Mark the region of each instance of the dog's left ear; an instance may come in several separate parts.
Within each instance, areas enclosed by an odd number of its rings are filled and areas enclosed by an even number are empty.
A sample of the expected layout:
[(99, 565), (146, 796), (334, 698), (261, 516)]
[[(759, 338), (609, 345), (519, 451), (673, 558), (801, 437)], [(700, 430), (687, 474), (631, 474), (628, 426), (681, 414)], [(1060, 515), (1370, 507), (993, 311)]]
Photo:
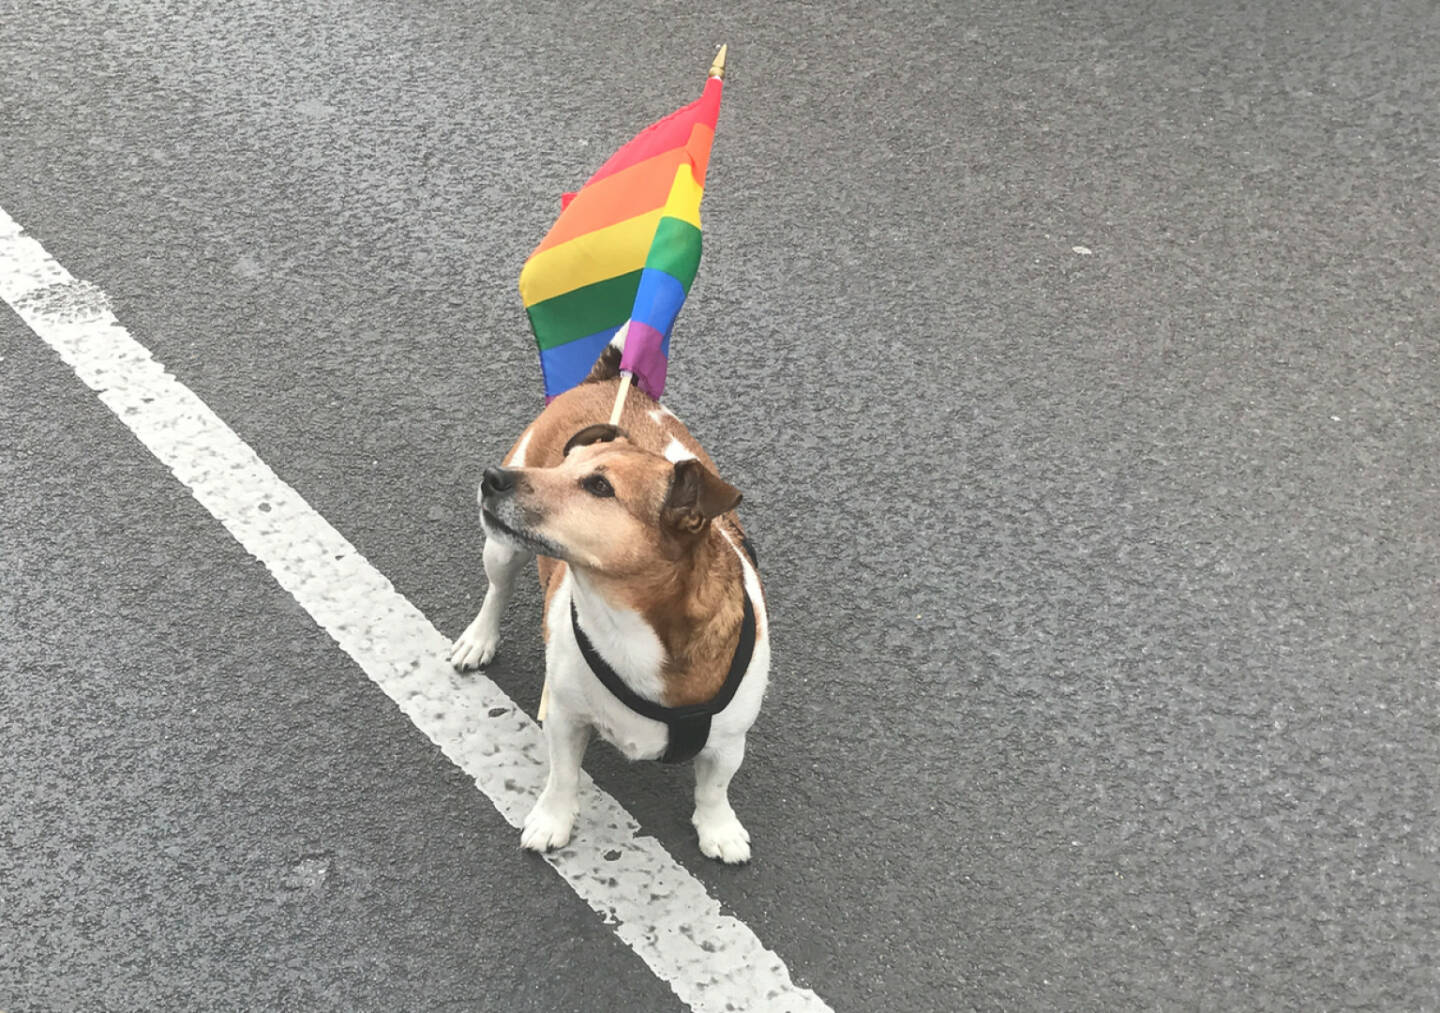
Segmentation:
[(619, 438), (628, 438), (627, 433), (618, 427), (610, 424), (596, 424), (586, 427), (577, 432), (568, 440), (563, 449), (563, 456), (567, 456), (575, 448), (601, 442), (611, 442)]
[(669, 491), (661, 513), (662, 522), (680, 532), (692, 534), (699, 533), (711, 519), (736, 508), (743, 498), (741, 493), (694, 459), (687, 459), (676, 462)]

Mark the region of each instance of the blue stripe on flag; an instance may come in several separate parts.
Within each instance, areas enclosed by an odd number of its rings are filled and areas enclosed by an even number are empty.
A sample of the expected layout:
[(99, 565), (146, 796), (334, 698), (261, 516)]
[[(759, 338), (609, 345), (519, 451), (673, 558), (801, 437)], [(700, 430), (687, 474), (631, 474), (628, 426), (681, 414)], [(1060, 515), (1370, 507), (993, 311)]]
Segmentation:
[(546, 399), (554, 397), (579, 384), (589, 373), (598, 357), (618, 330), (617, 326), (569, 342), (540, 352)]
[(642, 272), (635, 298), (632, 319), (648, 324), (666, 338), (665, 347), (668, 355), (668, 338), (686, 296), (684, 287), (679, 280), (661, 270), (647, 267)]

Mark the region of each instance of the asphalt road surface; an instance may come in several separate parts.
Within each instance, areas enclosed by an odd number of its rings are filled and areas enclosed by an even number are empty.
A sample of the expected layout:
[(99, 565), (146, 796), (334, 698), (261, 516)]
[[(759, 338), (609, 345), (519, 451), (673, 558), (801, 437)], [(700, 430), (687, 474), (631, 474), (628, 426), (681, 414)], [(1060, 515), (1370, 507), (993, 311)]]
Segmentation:
[[(0, 205), (74, 275), (104, 289), (119, 320), (447, 635), (461, 631), (484, 593), (473, 486), (540, 407), (540, 376), (514, 280), (568, 191), (635, 130), (697, 94), (715, 42), (731, 43), (731, 67), (705, 201), (706, 259), (676, 332), (668, 398), (740, 489), (766, 577), (776, 646), (772, 689), (733, 794), (757, 857), (737, 870), (701, 858), (689, 828), (689, 775), (591, 749), (589, 770), (721, 902), (836, 1011), (1440, 1008), (1440, 76), (1440, 10), (1432, 3), (1237, 3), (733, 4), (248, 2), (205, 5), (8, 0), (0, 9)], [(673, 1010), (681, 1001), (545, 863), (519, 851), (516, 831), (16, 314), (0, 311), (0, 1009)], [(543, 668), (536, 587), (524, 580), (492, 678), (533, 713)]]

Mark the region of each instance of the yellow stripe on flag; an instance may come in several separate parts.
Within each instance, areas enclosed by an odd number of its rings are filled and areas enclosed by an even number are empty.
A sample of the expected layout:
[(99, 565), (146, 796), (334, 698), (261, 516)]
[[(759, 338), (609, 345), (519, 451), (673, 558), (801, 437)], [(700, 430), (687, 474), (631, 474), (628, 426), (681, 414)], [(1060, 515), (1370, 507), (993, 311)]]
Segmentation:
[(643, 268), (659, 222), (667, 208), (658, 209), (586, 234), (536, 254), (524, 265), (520, 278), (521, 299), (527, 307), (576, 289)]
[(696, 182), (690, 164), (686, 162), (677, 168), (670, 192), (663, 209), (664, 216), (678, 218), (700, 229), (700, 209), (703, 187)]

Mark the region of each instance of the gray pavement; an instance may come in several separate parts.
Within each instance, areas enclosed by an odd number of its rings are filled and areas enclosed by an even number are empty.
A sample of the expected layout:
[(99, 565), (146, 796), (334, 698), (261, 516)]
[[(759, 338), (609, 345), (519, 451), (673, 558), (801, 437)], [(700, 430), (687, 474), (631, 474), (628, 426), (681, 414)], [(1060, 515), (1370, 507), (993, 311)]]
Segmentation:
[[(458, 633), (483, 594), (472, 485), (540, 406), (538, 370), (514, 285), (520, 264), (572, 187), (634, 129), (696, 93), (712, 42), (730, 40), (733, 64), (706, 195), (706, 261), (677, 331), (668, 399), (743, 492), (767, 580), (776, 646), (774, 685), (734, 792), (758, 857), (740, 871), (707, 864), (690, 840), (685, 774), (591, 752), (594, 776), (836, 1010), (1440, 1008), (1440, 519), (1440, 268), (1440, 16), (1433, 4), (1024, 4), (886, 9), (737, 1), (721, 13), (666, 5), (234, 3), (205, 13), (137, 2), (95, 7), (35, 0), (0, 13), (0, 203), (75, 275), (104, 288), (120, 320), (436, 623)], [(545, 865), (519, 854), (514, 830), (7, 309), (0, 335), (0, 1009), (674, 1009), (679, 1003)], [(495, 680), (533, 710), (542, 671), (536, 590), (527, 585), (510, 614)]]

